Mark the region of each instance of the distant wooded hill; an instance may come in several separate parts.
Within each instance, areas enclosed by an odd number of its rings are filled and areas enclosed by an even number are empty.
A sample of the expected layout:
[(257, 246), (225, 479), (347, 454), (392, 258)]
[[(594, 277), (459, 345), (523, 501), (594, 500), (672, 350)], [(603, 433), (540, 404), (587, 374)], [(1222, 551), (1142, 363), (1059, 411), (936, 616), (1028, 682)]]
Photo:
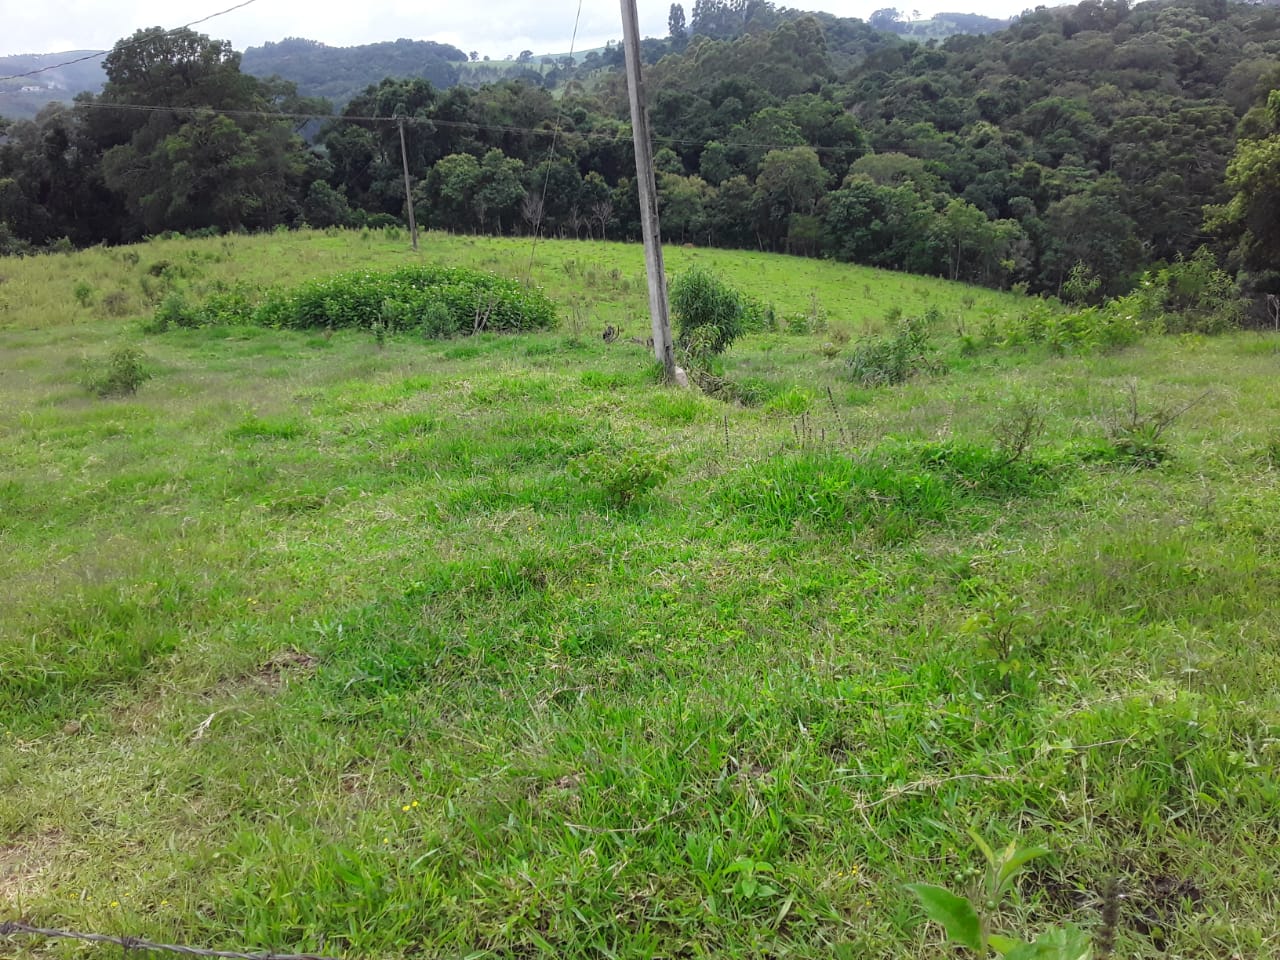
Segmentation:
[[(288, 38), (283, 41), (245, 49), (242, 64), (244, 72), (263, 78), (277, 76), (295, 83), (301, 96), (328, 98), (339, 107), (386, 77), (429, 80), (438, 90), (460, 85), (473, 88), (505, 80), (529, 79), (551, 87), (568, 78), (611, 64), (621, 56), (609, 57), (610, 49), (580, 51), (572, 61), (564, 55), (534, 54), (528, 50), (511, 59), (479, 59), (453, 46), (425, 41), (403, 40), (339, 48), (303, 38)], [(907, 20), (899, 11), (887, 8), (872, 15), (868, 24), (876, 30), (915, 40), (940, 39), (959, 34), (984, 35), (1003, 29), (1013, 22), (968, 13), (941, 13), (929, 19)], [(774, 26), (782, 20), (808, 15), (801, 11), (760, 5), (770, 15), (739, 24), (719, 23), (709, 16), (705, 25), (694, 20), (693, 27), (717, 39), (731, 38), (751, 30)], [(820, 19), (838, 34), (852, 25), (865, 28), (862, 20), (819, 14)], [(670, 51), (661, 40), (645, 40), (647, 60)]]
[[(96, 58), (34, 75), (0, 82), (0, 116), (18, 119), (31, 119), (48, 103), (60, 100), (69, 101), (77, 92), (99, 92), (106, 78), (99, 59)], [(21, 55), (0, 57), (0, 76), (23, 74), (89, 55), (94, 52), (81, 50), (50, 54)]]
[(344, 103), (358, 92), (388, 76), (427, 80), (438, 89), (458, 85), (460, 65), (468, 61), (468, 54), (452, 45), (406, 39), (349, 47), (335, 47), (304, 38), (287, 38), (279, 42), (269, 42), (259, 47), (249, 47), (244, 51), (241, 65), (243, 72), (263, 78), (277, 76), (295, 83), (302, 95), (327, 98), (339, 104)]
[[(524, 78), (551, 84), (570, 75), (563, 55), (531, 54), (527, 51), (512, 59), (482, 59), (449, 44), (405, 39), (342, 48), (295, 36), (244, 50), (241, 67), (244, 72), (262, 78), (277, 76), (295, 83), (303, 97), (325, 97), (339, 107), (386, 77), (428, 80), (438, 90)], [(98, 58), (28, 77), (0, 82), (0, 117), (31, 119), (51, 101), (68, 101), (81, 92), (99, 93), (106, 78)], [(908, 20), (897, 10), (887, 8), (872, 15), (869, 24), (877, 30), (916, 40), (939, 39), (958, 34), (983, 35), (1002, 29), (1012, 22), (975, 14), (941, 13), (929, 19)], [(93, 51), (68, 52), (0, 57), (0, 76), (20, 74), (84, 56)], [(604, 50), (578, 51), (577, 65), (592, 54), (590, 67), (610, 64)], [(828, 26), (863, 24), (858, 20), (819, 15)], [(736, 35), (760, 24), (744, 24), (737, 31), (725, 24), (724, 37)], [(655, 54), (667, 51), (658, 40), (647, 41)], [(779, 10), (775, 16), (803, 15), (801, 11)], [(709, 22), (708, 35), (721, 33)]]
[(928, 19), (906, 19), (902, 12), (892, 8), (885, 8), (874, 12), (868, 19), (869, 25), (876, 29), (894, 33), (917, 40), (940, 39), (959, 34), (976, 35), (985, 35), (1008, 27), (1016, 18), (998, 19), (976, 14), (947, 12), (939, 13)]

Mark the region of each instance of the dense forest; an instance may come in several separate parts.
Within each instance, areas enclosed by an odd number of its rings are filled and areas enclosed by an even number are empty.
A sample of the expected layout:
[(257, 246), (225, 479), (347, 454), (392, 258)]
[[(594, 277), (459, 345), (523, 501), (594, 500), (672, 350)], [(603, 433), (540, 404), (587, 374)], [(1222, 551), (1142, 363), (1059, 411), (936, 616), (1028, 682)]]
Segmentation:
[[(1127, 290), (1147, 265), (1186, 256), (1207, 243), (1249, 290), (1280, 292), (1280, 8), (1215, 0), (1163, 0), (1130, 6), (1115, 0), (1027, 12), (1004, 31), (917, 43), (856, 20), (798, 13), (758, 0), (697, 0), (690, 16), (673, 4), (668, 37), (645, 42), (664, 235), (673, 242), (786, 251), (1058, 294), (1073, 272), (1087, 280), (1070, 288), (1095, 297)], [(388, 78), (366, 88), (321, 128), (306, 119), (332, 109), (288, 81), (250, 77), (229, 45), (192, 33), (153, 30), (121, 42), (107, 58), (104, 90), (9, 126), (0, 145), (0, 245), (12, 252), (59, 243), (121, 242), (164, 231), (250, 230), (305, 223), (322, 226), (385, 222), (404, 213), (398, 117), (402, 117), (419, 221), (440, 229), (623, 239), (640, 234), (625, 86), (616, 46), (517, 80), (446, 90), (422, 77)], [(462, 50), (441, 48), (441, 63), (456, 69)]]

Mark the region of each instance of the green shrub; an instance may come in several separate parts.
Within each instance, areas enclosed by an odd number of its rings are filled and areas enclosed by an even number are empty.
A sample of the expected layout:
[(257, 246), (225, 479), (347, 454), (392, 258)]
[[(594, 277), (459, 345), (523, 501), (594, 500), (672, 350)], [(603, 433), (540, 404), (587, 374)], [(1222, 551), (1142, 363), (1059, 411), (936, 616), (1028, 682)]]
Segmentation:
[(132, 345), (121, 345), (113, 350), (104, 360), (86, 360), (83, 383), (89, 391), (101, 397), (132, 395), (151, 375), (145, 366), (146, 358), (142, 351)]
[(73, 288), (73, 295), (80, 306), (86, 308), (91, 306), (94, 292), (93, 286), (85, 281), (78, 281)]
[(106, 316), (114, 318), (126, 316), (131, 312), (132, 306), (128, 293), (122, 290), (117, 290), (104, 295), (99, 303), (99, 311)]
[(1062, 284), (1061, 293), (1062, 298), (1065, 302), (1075, 304), (1096, 304), (1102, 299), (1101, 290), (1102, 280), (1083, 262), (1078, 261), (1071, 270), (1068, 279)]
[(1245, 317), (1246, 303), (1233, 279), (1219, 268), (1211, 252), (1202, 246), (1189, 258), (1180, 257), (1173, 263), (1157, 271), (1147, 272), (1134, 293), (1115, 302), (1116, 306), (1140, 313), (1149, 326), (1157, 326), (1167, 332), (1215, 334), (1240, 327)]
[(0, 220), (0, 257), (7, 256), (21, 257), (32, 253), (32, 247), (29, 242), (15, 235), (7, 222)]
[(1006, 337), (1006, 345), (1045, 344), (1055, 353), (1064, 353), (1070, 350), (1085, 352), (1101, 349), (1121, 347), (1135, 342), (1148, 332), (1159, 332), (1159, 323), (1125, 300), (1112, 301), (1103, 306), (1089, 306), (1072, 312), (1063, 310), (1046, 301), (1036, 300), (1011, 324)]
[(453, 317), (449, 308), (445, 303), (438, 301), (431, 301), (424, 305), (419, 317), (420, 322), (419, 329), (422, 335), (429, 339), (448, 337), (454, 330)]
[(599, 488), (606, 503), (616, 509), (625, 508), (646, 494), (660, 487), (671, 476), (672, 468), (668, 455), (646, 450), (631, 448), (624, 450), (597, 451), (570, 461), (569, 471), (583, 483)]
[(378, 213), (368, 214), (361, 223), (360, 216), (365, 211), (357, 211), (357, 224), (372, 229), (380, 229), (398, 226), (399, 221), (395, 216), (384, 213)]
[(180, 291), (174, 290), (166, 295), (151, 318), (142, 323), (141, 328), (144, 333), (153, 334), (163, 333), (172, 328), (190, 328), (232, 325), (248, 323), (252, 319), (254, 307), (244, 289), (237, 289), (214, 292), (199, 306), (192, 307)]
[(373, 328), (375, 323), (385, 324), (384, 310), (392, 311), (397, 329), (417, 329), (429, 336), (438, 337), (483, 331), (513, 332), (549, 328), (556, 324), (555, 305), (539, 290), (514, 280), (466, 268), (419, 264), (383, 273), (351, 272), (311, 281), (291, 290), (274, 292), (253, 312), (253, 320), (266, 326), (298, 328)]
[[(1215, 334), (1239, 327), (1246, 316), (1246, 304), (1234, 280), (1219, 268), (1211, 252), (1202, 247), (1189, 258), (1181, 258), (1166, 267), (1146, 273), (1133, 292), (1099, 305), (1064, 312), (1041, 300), (1031, 304), (1009, 328), (1006, 344), (1043, 343), (1055, 352), (1088, 351), (1126, 346), (1149, 334), (1172, 333)], [(1064, 298), (1088, 299), (1084, 274), (1073, 269), (1071, 281), (1064, 285)]]
[(164, 298), (155, 312), (150, 322), (144, 325), (144, 331), (150, 333), (164, 332), (172, 327), (179, 327), (196, 326), (195, 317), (184, 296), (179, 291), (172, 291)]
[(694, 358), (705, 358), (719, 354), (760, 321), (760, 310), (735, 289), (705, 269), (696, 266), (677, 275), (670, 287), (671, 302), (678, 338), (683, 348)]
[(196, 314), (197, 326), (227, 326), (244, 325), (253, 321), (255, 307), (249, 294), (245, 289), (238, 286), (229, 290), (222, 290), (211, 294), (199, 308)]
[(942, 370), (942, 364), (933, 358), (929, 330), (929, 315), (923, 318), (907, 318), (898, 322), (898, 328), (892, 336), (866, 340), (856, 345), (847, 362), (852, 379), (865, 386), (882, 386), (902, 383), (918, 373)]

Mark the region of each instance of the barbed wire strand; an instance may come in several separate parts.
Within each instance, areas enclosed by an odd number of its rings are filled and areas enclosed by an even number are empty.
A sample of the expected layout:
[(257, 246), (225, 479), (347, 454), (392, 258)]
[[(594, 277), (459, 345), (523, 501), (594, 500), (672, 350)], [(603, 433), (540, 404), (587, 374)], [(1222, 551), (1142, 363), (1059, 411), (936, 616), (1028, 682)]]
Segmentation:
[[(106, 56), (114, 50), (123, 50), (146, 43), (154, 42), (158, 37), (149, 35), (133, 40), (120, 42), (110, 50), (96, 51), (83, 56), (23, 73), (0, 77), (0, 82), (21, 79)], [(160, 36), (169, 36), (181, 31), (235, 11), (258, 1), (256, 0), (244, 0), (235, 5), (166, 31)]]
[[(559, 101), (548, 154), (546, 172), (534, 224), (529, 264), (526, 274), (531, 278), (534, 265), (538, 241), (545, 210), (545, 203), (554, 162), (564, 111), (565, 95)], [(583, 4), (583, 0), (578, 0), (577, 8), (569, 50), (568, 57), (572, 64)]]
[(0, 922), (0, 939), (17, 935), (80, 940), (84, 942), (118, 945), (127, 950), (167, 952), (181, 955), (226, 960), (338, 960), (316, 954), (249, 953), (212, 950), (182, 945), (156, 943), (135, 937), (106, 935), (37, 927), (16, 921)]

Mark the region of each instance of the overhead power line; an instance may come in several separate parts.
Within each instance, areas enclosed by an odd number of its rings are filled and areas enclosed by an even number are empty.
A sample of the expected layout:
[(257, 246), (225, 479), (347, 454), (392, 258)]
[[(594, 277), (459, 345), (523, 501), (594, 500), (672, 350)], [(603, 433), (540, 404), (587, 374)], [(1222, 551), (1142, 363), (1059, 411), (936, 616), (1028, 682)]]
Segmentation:
[[(56, 64), (39, 68), (23, 73), (0, 77), (0, 82), (30, 77), (43, 73), (106, 56), (112, 50), (102, 50)], [(160, 36), (169, 36), (250, 5), (258, 0), (243, 0), (243, 2), (192, 21), (181, 26), (166, 31)], [(153, 42), (157, 37), (149, 36), (144, 38), (119, 43), (111, 49), (127, 49), (140, 45)]]

